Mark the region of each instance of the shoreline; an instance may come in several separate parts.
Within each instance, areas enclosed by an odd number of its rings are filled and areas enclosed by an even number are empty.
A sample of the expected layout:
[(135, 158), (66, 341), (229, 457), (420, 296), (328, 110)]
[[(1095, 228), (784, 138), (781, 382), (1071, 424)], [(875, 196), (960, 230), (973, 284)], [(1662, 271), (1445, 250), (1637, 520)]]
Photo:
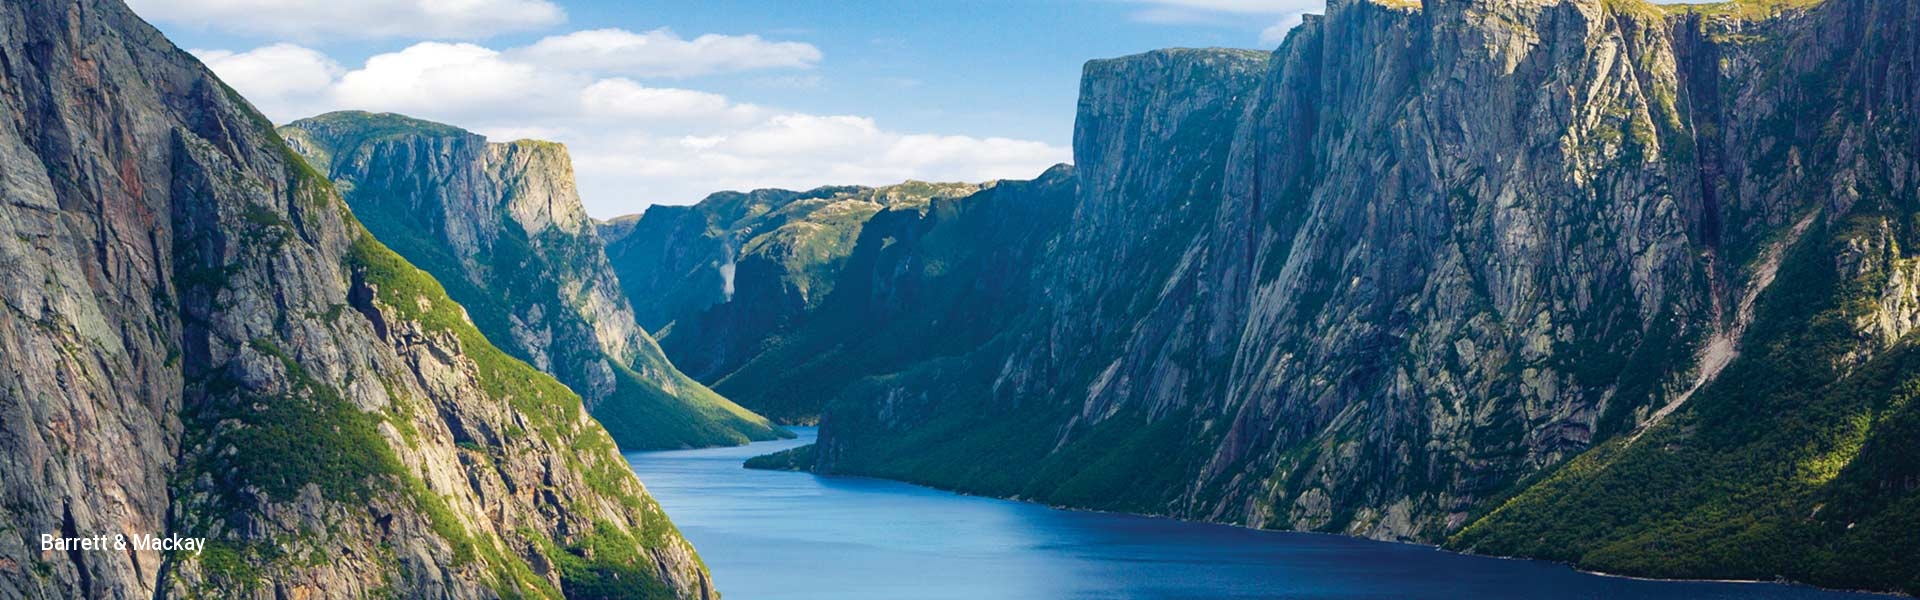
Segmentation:
[(978, 494), (915, 481), (856, 474), (823, 474), (808, 470), (752, 468), (745, 465), (751, 459), (811, 446), (810, 442), (794, 447), (756, 455), (742, 459), (741, 468), (761, 471), (803, 473), (825, 478), (852, 479), (892, 482), (959, 496), (1025, 504), (1066, 512), (1107, 515), (1168, 521), (1186, 524), (1225, 527), (1260, 533), (1325, 536), (1359, 541), (1415, 547), (1460, 556), (1561, 566), (1580, 574), (1624, 580), (1665, 583), (1693, 583), (1779, 586), (1828, 592), (1901, 598), (1910, 596), (1896, 592), (1823, 587), (1792, 580), (1757, 580), (1701, 578), (1665, 578), (1630, 575), (1581, 568), (1573, 563), (1521, 556), (1505, 556), (1450, 549), (1438, 544), (1399, 540), (1385, 540), (1341, 533), (1253, 527), (1234, 523), (1191, 519), (1170, 515), (1145, 514), (1058, 505), (1021, 498)]

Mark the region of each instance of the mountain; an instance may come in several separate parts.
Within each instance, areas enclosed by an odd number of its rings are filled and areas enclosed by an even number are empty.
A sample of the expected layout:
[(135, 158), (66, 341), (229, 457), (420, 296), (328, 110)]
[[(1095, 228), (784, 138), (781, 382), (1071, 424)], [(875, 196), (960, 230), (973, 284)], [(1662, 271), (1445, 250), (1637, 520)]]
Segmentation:
[[(1025, 298), (976, 303), (985, 341), (960, 353), (889, 366), (848, 385), (792, 391), (826, 407), (818, 446), (755, 463), (880, 477), (1067, 506), (1432, 543), (1475, 552), (1548, 558), (1611, 572), (1666, 577), (1792, 579), (1830, 586), (1919, 592), (1920, 484), (1913, 361), (1920, 132), (1920, 3), (1863, 0), (1757, 0), (1664, 8), (1632, 0), (1336, 0), (1293, 32), (1278, 51), (1169, 50), (1087, 64), (1076, 125), (1071, 207), (1060, 225), (1039, 224), (1029, 262), (974, 281), (1021, 280)], [(884, 298), (895, 279), (863, 293)]]
[[(715, 598), (709, 574), (572, 391), (493, 346), (435, 280), (396, 255), (364, 229), (330, 183), (285, 145), (270, 123), (196, 61), (114, 0), (49, 0), (0, 4), (0, 263), (9, 274), (0, 289), (0, 531), (0, 597), (588, 597)], [(204, 550), (44, 550), (43, 536), (159, 536), (205, 538)]]
[(724, 389), (783, 419), (808, 419), (819, 413), (825, 400), (866, 379), (976, 351), (1010, 326), (1033, 296), (1035, 282), (1029, 267), (1048, 251), (1047, 243), (1066, 222), (1072, 207), (1073, 176), (1071, 167), (1061, 165), (1030, 181), (998, 181), (965, 198), (937, 197), (923, 203), (897, 203), (884, 208), (865, 221), (839, 270), (832, 290), (720, 382)]
[(339, 112), (297, 121), (279, 129), (295, 150), (333, 181), (350, 207), (376, 237), (445, 284), (481, 332), (520, 359), (553, 376), (577, 392), (622, 448), (630, 450), (730, 445), (775, 438), (786, 433), (679, 372), (638, 324), (610, 266), (593, 221), (586, 216), (574, 186), (570, 158), (560, 144), (525, 140), (501, 144), (453, 127), (390, 114)]
[(652, 206), (642, 215), (617, 218), (600, 226), (612, 265), (633, 305), (640, 324), (658, 335), (667, 356), (693, 376), (743, 404), (781, 421), (807, 422), (817, 417), (818, 407), (789, 407), (783, 395), (766, 395), (758, 385), (738, 385), (728, 377), (797, 327), (799, 321), (829, 295), (865, 223), (884, 210), (921, 210), (934, 199), (964, 196), (980, 189), (975, 184), (911, 182), (876, 188), (852, 186), (825, 187), (803, 192), (776, 189), (715, 193), (694, 206)]

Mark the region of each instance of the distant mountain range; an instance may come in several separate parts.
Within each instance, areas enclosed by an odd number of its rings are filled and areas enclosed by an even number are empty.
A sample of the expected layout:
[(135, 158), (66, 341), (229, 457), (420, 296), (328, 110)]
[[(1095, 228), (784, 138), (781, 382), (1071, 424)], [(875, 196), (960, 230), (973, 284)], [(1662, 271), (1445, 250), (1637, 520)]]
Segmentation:
[[(674, 362), (732, 398), (753, 404), (764, 414), (793, 422), (809, 422), (818, 416), (820, 399), (831, 395), (818, 381), (799, 381), (802, 362), (859, 376), (871, 374), (846, 364), (892, 354), (887, 352), (812, 353), (832, 349), (808, 347), (791, 338), (810, 321), (819, 321), (823, 303), (852, 293), (833, 294), (841, 282), (866, 288), (862, 275), (842, 272), (860, 259), (853, 256), (865, 226), (918, 218), (935, 203), (947, 203), (980, 190), (978, 185), (910, 182), (888, 187), (826, 187), (804, 192), (773, 189), (715, 194), (695, 206), (653, 206), (644, 215), (617, 218), (599, 227), (613, 265), (644, 326), (657, 331)], [(818, 341), (870, 338), (879, 332), (872, 321), (816, 325)], [(914, 307), (901, 315), (910, 318), (930, 317), (924, 308)], [(852, 311), (850, 318), (880, 317), (863, 311)]]

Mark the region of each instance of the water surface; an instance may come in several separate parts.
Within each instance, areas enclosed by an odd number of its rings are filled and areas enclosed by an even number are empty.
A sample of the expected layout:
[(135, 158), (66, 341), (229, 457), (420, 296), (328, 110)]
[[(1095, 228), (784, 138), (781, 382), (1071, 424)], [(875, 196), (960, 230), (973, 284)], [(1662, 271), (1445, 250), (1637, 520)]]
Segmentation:
[(710, 567), (717, 587), (728, 600), (799, 599), (1335, 599), (1772, 599), (1883, 598), (1767, 584), (1644, 581), (1585, 574), (1551, 563), (1464, 556), (1424, 547), (1314, 534), (1276, 532), (1121, 515), (1056, 510), (1039, 505), (960, 495), (889, 481), (743, 469), (740, 464), (749, 457), (813, 442), (813, 428), (793, 428), (799, 439), (757, 443), (742, 447), (626, 454), (634, 469)]

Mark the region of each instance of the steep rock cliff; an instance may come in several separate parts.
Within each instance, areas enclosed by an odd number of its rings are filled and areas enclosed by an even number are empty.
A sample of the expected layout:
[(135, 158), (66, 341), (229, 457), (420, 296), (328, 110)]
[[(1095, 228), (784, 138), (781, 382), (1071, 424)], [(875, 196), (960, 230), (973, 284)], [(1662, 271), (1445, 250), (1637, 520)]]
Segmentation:
[(467, 308), (478, 329), (513, 355), (550, 374), (579, 393), (620, 446), (629, 450), (729, 445), (771, 439), (784, 432), (687, 377), (670, 363), (650, 336), (640, 329), (609, 265), (593, 221), (586, 216), (575, 190), (570, 160), (562, 145), (526, 140), (498, 144), (457, 128), (396, 115), (341, 112), (301, 120), (280, 129), (294, 149), (334, 181), (351, 208), (378, 238), (447, 285), (452, 298)]
[[(1172, 339), (1171, 329), (1195, 325), (1187, 313), (1203, 291), (1192, 283), (1199, 257), (1185, 248), (1202, 237), (1220, 200), (1218, 192), (1239, 117), (1250, 107), (1269, 63), (1265, 53), (1231, 50), (1170, 50), (1087, 65), (1077, 130), (1072, 211), (1034, 256), (1031, 298), (1003, 305), (1012, 325), (991, 343), (961, 357), (915, 365), (847, 388), (825, 414), (817, 458), (820, 470), (874, 474), (992, 494), (1115, 510), (1165, 514), (1167, 497), (1178, 492), (1212, 433), (1189, 430), (1190, 412), (1149, 422), (1144, 408), (1115, 412), (1111, 406), (1081, 407), (1089, 387), (1113, 383), (1107, 365), (1128, 348)], [(1196, 367), (1170, 362), (1159, 365), (1163, 373), (1194, 373)], [(1170, 401), (1185, 402), (1184, 390), (1161, 388)], [(1174, 360), (1198, 360), (1198, 353), (1185, 351)]]
[[(1914, 203), (1915, 5), (1905, 1), (1749, 2), (1670, 8), (1617, 0), (1344, 1), (1309, 19), (1271, 56), (1234, 51), (1162, 51), (1087, 65), (1075, 140), (1077, 197), (1071, 217), (1034, 267), (1038, 291), (992, 345), (845, 386), (824, 416), (821, 442), (806, 461), (820, 471), (869, 474), (1053, 503), (1380, 538), (1452, 543), (1482, 551), (1543, 556), (1628, 572), (1675, 576), (1791, 577), (1838, 585), (1914, 590), (1912, 565), (1901, 566), (1917, 494), (1900, 358), (1916, 315), (1905, 268)], [(1760, 498), (1771, 504), (1734, 524), (1754, 534), (1701, 535), (1703, 524)], [(1687, 489), (1691, 477), (1709, 477), (1718, 487)], [(1607, 518), (1577, 517), (1595, 504)]]
[(755, 356), (723, 379), (720, 385), (771, 413), (801, 420), (819, 413), (825, 402), (868, 376), (886, 376), (917, 365), (940, 363), (975, 352), (1022, 319), (1034, 298), (1037, 279), (1030, 267), (1040, 261), (1071, 213), (1074, 187), (1072, 168), (1061, 164), (1032, 181), (998, 181), (969, 196), (890, 205), (865, 221), (830, 293)]
[(1920, 378), (1914, 350), (1916, 217), (1920, 210), (1920, 3), (1831, 1), (1759, 22), (1726, 6), (1696, 8), (1676, 18), (1681, 65), (1707, 81), (1687, 80), (1689, 101), (1712, 125), (1700, 127), (1702, 184), (1723, 201), (1728, 240), (1746, 238), (1777, 222), (1775, 239), (1747, 242), (1758, 249), (1744, 291), (1719, 334), (1704, 348), (1698, 369), (1719, 376), (1690, 386), (1634, 433), (1606, 440), (1508, 501), (1484, 507), (1491, 513), (1449, 539), (1453, 546), (1484, 552), (1543, 556), (1599, 569), (1673, 577), (1790, 578), (1824, 585), (1920, 593), (1920, 570), (1911, 559), (1920, 549), (1920, 460), (1919, 411), (1911, 401)]
[(876, 188), (849, 186), (824, 187), (804, 192), (774, 189), (715, 193), (694, 206), (652, 206), (643, 215), (618, 218), (601, 225), (609, 257), (642, 325), (657, 334), (668, 356), (694, 377), (739, 401), (776, 419), (803, 423), (817, 416), (818, 405), (764, 397), (758, 384), (737, 385), (727, 379), (736, 370), (777, 345), (830, 295), (866, 221), (884, 210), (922, 210), (933, 199), (963, 196), (980, 189), (972, 184), (911, 182)]
[[(0, 547), (0, 597), (484, 597), (630, 594), (639, 597), (713, 598), (707, 573), (572, 391), (491, 346), (435, 282), (369, 236), (328, 183), (288, 149), (268, 122), (197, 62), (114, 0), (54, 0), (0, 4), (0, 264), (7, 271), (0, 297)], [(207, 538), (204, 552), (40, 550), (40, 535), (171, 535)]]

